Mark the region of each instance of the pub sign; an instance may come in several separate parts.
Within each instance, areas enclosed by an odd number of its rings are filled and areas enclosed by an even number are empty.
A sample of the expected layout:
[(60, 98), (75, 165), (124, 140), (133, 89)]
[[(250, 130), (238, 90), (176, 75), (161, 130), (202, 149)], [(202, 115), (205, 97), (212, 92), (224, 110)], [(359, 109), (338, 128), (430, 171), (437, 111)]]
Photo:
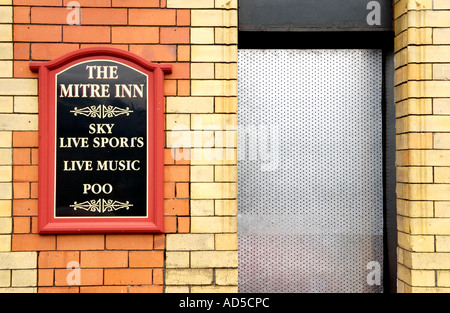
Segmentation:
[(38, 223), (39, 233), (72, 233), (163, 232), (164, 100), (164, 73), (171, 73), (171, 66), (166, 64), (153, 64), (138, 56), (122, 50), (102, 47), (81, 49), (46, 63), (30, 63), (31, 70), (39, 72), (39, 210)]

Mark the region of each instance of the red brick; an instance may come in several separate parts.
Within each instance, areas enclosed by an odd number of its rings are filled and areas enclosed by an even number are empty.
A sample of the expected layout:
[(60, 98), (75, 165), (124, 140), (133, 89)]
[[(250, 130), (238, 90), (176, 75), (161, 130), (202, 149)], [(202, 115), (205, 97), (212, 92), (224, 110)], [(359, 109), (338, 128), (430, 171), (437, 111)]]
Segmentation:
[(177, 217), (178, 223), (178, 227), (177, 229), (178, 233), (189, 233), (190, 231), (190, 217)]
[(155, 285), (159, 285), (157, 284), (163, 285), (164, 283), (164, 273), (162, 268), (157, 268), (153, 269), (153, 284)]
[(176, 62), (176, 56), (177, 50), (175, 45), (130, 45), (130, 52), (135, 53), (148, 60), (154, 62)]
[(31, 216), (31, 233), (38, 233), (38, 218), (37, 216), (33, 216), (32, 218)]
[(175, 183), (164, 183), (164, 198), (169, 199), (175, 198)]
[(177, 229), (177, 225), (176, 216), (166, 216), (164, 219), (164, 229), (166, 233), (176, 233)]
[(13, 200), (13, 216), (37, 216), (38, 210), (38, 200), (27, 199), (25, 200)]
[(178, 165), (182, 165), (182, 164), (186, 165), (190, 164), (190, 149), (176, 149), (175, 162)]
[(80, 288), (71, 286), (72, 287), (39, 287), (38, 289), (38, 293), (56, 293), (60, 294), (73, 293), (79, 293)]
[[(80, 3), (80, 7), (84, 8), (85, 7), (111, 7), (111, 0), (78, 0), (76, 1)], [(67, 7), (68, 3), (74, 0), (64, 0), (63, 6)]]
[(177, 95), (180, 96), (189, 96), (190, 94), (190, 80), (178, 80), (177, 83)]
[(15, 5), (19, 5), (38, 6), (61, 6), (62, 4), (62, 0), (13, 0), (13, 4)]
[(186, 62), (190, 61), (190, 46), (178, 46), (177, 56), (177, 60), (180, 62)]
[(33, 132), (13, 132), (13, 147), (38, 147), (38, 139), (39, 133), (35, 131), (31, 131)]
[(18, 234), (29, 234), (31, 230), (31, 218), (29, 217), (14, 217), (13, 220), (13, 233)]
[(78, 49), (80, 45), (76, 44), (52, 43), (32, 43), (31, 46), (31, 58), (34, 60), (51, 60), (70, 52)]
[(153, 234), (106, 234), (106, 249), (109, 250), (149, 250), (153, 249)]
[(187, 183), (177, 183), (176, 186), (176, 198), (189, 198), (189, 184)]
[(86, 43), (80, 45), (80, 48), (93, 47), (107, 47), (119, 49), (126, 51), (128, 51), (128, 45), (124, 44), (111, 44), (107, 43), (99, 44), (94, 44)]
[(40, 252), (38, 259), (38, 268), (66, 268), (70, 262), (75, 262), (79, 263), (80, 258), (78, 251), (49, 251), (45, 252)]
[(13, 169), (13, 181), (16, 182), (34, 182), (38, 181), (38, 166), (32, 165), (28, 165), (30, 166), (14, 166)]
[(38, 183), (33, 183), (32, 181), (31, 185), (30, 196), (31, 199), (37, 199), (38, 197)]
[(130, 267), (141, 267), (139, 268), (148, 267), (163, 267), (164, 265), (164, 252), (162, 251), (130, 251), (129, 255), (129, 259)]
[(159, 0), (112, 0), (112, 6), (115, 7), (147, 7), (145, 8), (151, 7), (155, 7), (155, 8), (159, 7)]
[(152, 26), (176, 25), (176, 10), (158, 9), (129, 9), (129, 25), (154, 25)]
[(110, 42), (110, 27), (100, 26), (63, 26), (63, 41), (65, 42), (96, 43), (106, 43)]
[(13, 149), (13, 164), (16, 165), (30, 165), (31, 163), (31, 149), (27, 148), (22, 148), (18, 149), (17, 148)]
[(163, 291), (163, 287), (161, 286), (130, 286), (129, 291), (129, 293), (162, 293)]
[(70, 11), (65, 8), (60, 7), (60, 8), (36, 7), (31, 7), (31, 23), (36, 24), (55, 24), (60, 25), (67, 24), (67, 16)]
[(165, 149), (164, 152), (164, 164), (174, 164), (175, 162), (173, 156), (173, 149)]
[[(93, 286), (98, 285), (103, 285), (103, 269), (87, 269), (81, 268), (78, 273), (79, 273), (80, 283), (82, 285), (89, 285)], [(55, 286), (67, 286), (68, 284), (67, 280), (68, 276), (72, 277), (74, 269), (55, 269)]]
[(184, 182), (182, 181), (188, 182), (190, 179), (190, 170), (189, 166), (172, 166), (166, 165), (164, 168), (164, 180), (167, 182)]
[(161, 235), (154, 235), (154, 249), (157, 250), (163, 250), (165, 247), (165, 235), (163, 234), (159, 234)]
[(164, 200), (164, 209), (165, 215), (178, 215), (182, 216), (185, 215), (189, 215), (189, 201), (188, 199), (184, 200), (180, 200), (176, 199), (178, 200)]
[(87, 287), (81, 286), (80, 289), (80, 293), (112, 293), (116, 294), (123, 293), (127, 293), (128, 287), (128, 286), (92, 286)]
[(14, 7), (14, 23), (18, 24), (23, 23), (30, 23), (30, 16), (31, 18), (30, 11), (30, 7)]
[(190, 10), (177, 10), (177, 25), (180, 26), (190, 26)]
[(104, 274), (104, 285), (133, 285), (152, 284), (152, 269), (105, 269)]
[(166, 8), (167, 4), (167, 1), (165, 0), (161, 0), (160, 3), (160, 7), (162, 8)]
[(133, 27), (127, 26), (125, 27), (112, 27), (112, 43), (159, 43), (159, 27)]
[(15, 42), (60, 42), (62, 38), (61, 26), (51, 25), (14, 25), (14, 38)]
[(165, 80), (164, 83), (164, 94), (167, 96), (176, 96), (177, 94), (177, 81), (175, 80)]
[(14, 77), (19, 78), (36, 78), (38, 77), (38, 73), (32, 72), (29, 67), (29, 61), (17, 61), (17, 59), (14, 63)]
[(81, 268), (107, 268), (128, 267), (128, 251), (81, 251)]
[(14, 56), (15, 60), (29, 60), (30, 56), (30, 44), (28, 43), (15, 43), (14, 46)]
[(81, 235), (78, 234), (74, 235), (57, 235), (57, 250), (104, 250), (104, 234), (93, 234)]
[(189, 79), (190, 77), (190, 63), (174, 63), (172, 66), (172, 73), (167, 75), (166, 74), (166, 79)]
[(12, 251), (33, 251), (54, 250), (56, 245), (55, 235), (49, 235), (43, 236), (36, 234), (12, 234)]
[(31, 150), (31, 164), (33, 165), (37, 165), (38, 163), (38, 155), (39, 157), (38, 149), (34, 148), (32, 149)]
[(163, 44), (189, 44), (190, 42), (190, 28), (186, 27), (162, 27), (160, 30), (160, 43)]
[(84, 25), (127, 25), (128, 14), (126, 9), (97, 8), (83, 8), (81, 11), (81, 24)]
[(38, 286), (53, 286), (54, 280), (54, 270), (52, 269), (38, 269)]
[(21, 182), (17, 183), (13, 183), (13, 198), (16, 199), (26, 199), (30, 198), (30, 183), (26, 182)]

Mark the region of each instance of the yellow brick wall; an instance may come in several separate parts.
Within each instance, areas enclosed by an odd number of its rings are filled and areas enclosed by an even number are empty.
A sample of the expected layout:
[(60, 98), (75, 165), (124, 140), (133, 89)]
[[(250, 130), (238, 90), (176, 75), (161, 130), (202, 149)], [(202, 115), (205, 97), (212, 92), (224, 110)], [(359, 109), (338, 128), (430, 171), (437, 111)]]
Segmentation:
[(37, 116), (28, 114), (37, 112), (37, 81), (33, 79), (13, 79), (13, 33), (12, 29), (13, 15), (12, 0), (0, 0), (0, 293), (20, 292), (19, 293), (37, 292), (37, 252), (12, 252), (11, 241), (12, 231), (14, 226), (12, 216), (13, 187), (12, 160), (12, 146), (13, 142), (12, 131), (18, 131), (37, 130)]
[(396, 112), (397, 150), (396, 164), (397, 168), (398, 260), (398, 292), (450, 292), (450, 63), (450, 0), (396, 0), (394, 9), (395, 27), (395, 90)]
[(188, 234), (168, 234), (166, 238), (166, 251), (165, 292), (237, 292), (238, 277), (237, 210), (237, 158), (236, 154), (237, 102), (237, 0), (167, 0), (167, 8), (191, 8), (191, 95), (184, 97), (167, 97), (166, 115), (167, 147), (176, 148), (189, 148), (191, 161), (190, 204), (191, 228)]

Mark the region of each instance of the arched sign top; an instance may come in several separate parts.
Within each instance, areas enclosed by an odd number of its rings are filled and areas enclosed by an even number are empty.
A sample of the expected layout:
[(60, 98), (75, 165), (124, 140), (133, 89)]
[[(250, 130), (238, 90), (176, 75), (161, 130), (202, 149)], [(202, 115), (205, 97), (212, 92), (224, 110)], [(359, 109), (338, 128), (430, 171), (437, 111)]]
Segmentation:
[(46, 63), (30, 63), (30, 69), (39, 72), (39, 208), (38, 224), (40, 233), (111, 233), (124, 232), (133, 233), (142, 232), (163, 233), (164, 137), (164, 73), (171, 73), (171, 64), (154, 64), (134, 54), (117, 49), (100, 47), (81, 49)]

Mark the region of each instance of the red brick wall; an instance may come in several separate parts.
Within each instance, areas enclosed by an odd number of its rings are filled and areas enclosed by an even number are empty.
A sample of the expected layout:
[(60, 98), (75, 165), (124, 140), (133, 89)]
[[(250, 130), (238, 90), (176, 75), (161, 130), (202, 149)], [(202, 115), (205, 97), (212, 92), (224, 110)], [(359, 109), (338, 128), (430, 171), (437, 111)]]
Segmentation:
[[(81, 26), (71, 26), (66, 23), (67, 15), (70, 11), (65, 7), (71, 0), (14, 0), (14, 77), (38, 77), (28, 69), (29, 61), (48, 61), (71, 51), (90, 46), (107, 45), (133, 52), (152, 62), (168, 62), (173, 64), (173, 73), (166, 76), (165, 94), (172, 96), (186, 96), (190, 94), (190, 10), (166, 9), (165, 0), (77, 0), (81, 5)], [(37, 235), (38, 132), (13, 132), (13, 222), (12, 251), (38, 251), (38, 292), (163, 292), (165, 235), (141, 234)], [(165, 233), (184, 233), (190, 231), (189, 205), (189, 160), (174, 161), (171, 150), (166, 149), (165, 166)], [(68, 262), (77, 261), (81, 268), (81, 285), (69, 286), (67, 282)]]

